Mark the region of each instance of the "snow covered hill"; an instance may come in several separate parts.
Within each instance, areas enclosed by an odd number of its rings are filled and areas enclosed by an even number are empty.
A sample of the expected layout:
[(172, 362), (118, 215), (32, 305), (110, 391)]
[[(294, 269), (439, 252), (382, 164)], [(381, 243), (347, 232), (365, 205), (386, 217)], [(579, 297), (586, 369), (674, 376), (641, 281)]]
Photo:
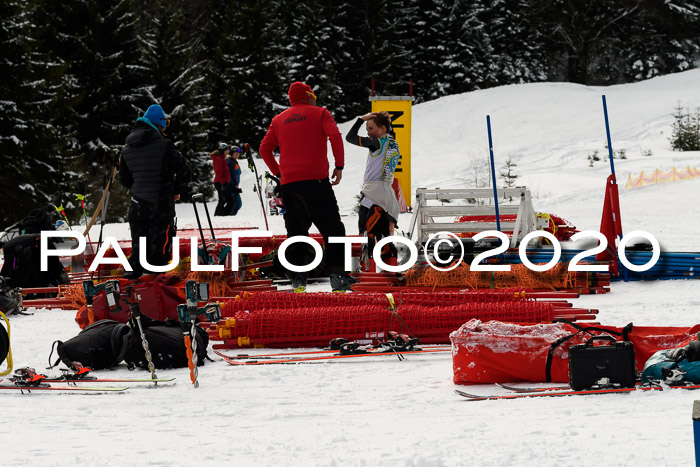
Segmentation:
[[(469, 402), (453, 394), (452, 369), (449, 354), (409, 356), (402, 363), (395, 359), (237, 368), (218, 360), (200, 368), (200, 389), (190, 387), (187, 369), (158, 372), (160, 376), (177, 376), (177, 383), (155, 389), (135, 386), (123, 395), (0, 394), (5, 424), (0, 461), (4, 465), (44, 464), (177, 465), (330, 465), (479, 466), (492, 465), (573, 466), (612, 463), (619, 465), (691, 465), (693, 460), (692, 403), (699, 395), (690, 391), (504, 401)], [(499, 169), (509, 157), (517, 164), (518, 184), (531, 188), (535, 210), (558, 214), (582, 229), (598, 229), (609, 162), (602, 160), (589, 167), (588, 155), (597, 150), (601, 158), (607, 155), (601, 95), (607, 95), (613, 149), (625, 150), (627, 158), (614, 160), (621, 187), (629, 174), (700, 165), (700, 153), (671, 152), (669, 142), (672, 114), (678, 103), (695, 110), (700, 103), (700, 69), (634, 84), (602, 88), (560, 83), (516, 85), (452, 96), (413, 107), (413, 187), (469, 187), (486, 179), (487, 145), (486, 114), (492, 119), (496, 165)], [(645, 230), (653, 234), (668, 251), (700, 251), (700, 179), (620, 191), (623, 231)], [(611, 294), (581, 297), (573, 306), (600, 309), (599, 322), (610, 325), (690, 326), (700, 322), (700, 300), (697, 280), (613, 284)], [(32, 316), (12, 317), (13, 356), (16, 365), (44, 369), (53, 340), (67, 340), (78, 332), (71, 311), (36, 310)], [(365, 150), (346, 145), (346, 173), (336, 192), (348, 231), (356, 232), (356, 217), (351, 213), (364, 171)], [(251, 174), (244, 166), (244, 208), (237, 217), (215, 218), (216, 226), (264, 226)], [(196, 226), (191, 205), (178, 205), (179, 227)], [(128, 239), (127, 224), (108, 225), (106, 234)], [(271, 231), (284, 233), (282, 218), (271, 217)], [(488, 394), (497, 390), (490, 386), (469, 387), (469, 392)], [(105, 375), (120, 377), (133, 375), (122, 367)], [(344, 135), (353, 122), (340, 124)], [(409, 216), (399, 219), (405, 229)]]

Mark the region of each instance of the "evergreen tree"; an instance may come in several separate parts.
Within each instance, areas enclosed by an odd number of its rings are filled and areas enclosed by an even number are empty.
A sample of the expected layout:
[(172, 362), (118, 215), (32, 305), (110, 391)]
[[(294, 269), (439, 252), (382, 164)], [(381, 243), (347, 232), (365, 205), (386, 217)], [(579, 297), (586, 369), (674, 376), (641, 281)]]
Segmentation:
[(415, 22), (408, 26), (411, 33), (416, 39), (410, 52), (413, 58), (414, 73), (413, 80), (416, 91), (416, 102), (431, 100), (443, 95), (443, 76), (440, 65), (447, 59), (444, 37), (446, 33), (443, 22), (444, 0), (415, 0), (415, 4), (418, 11)]
[(0, 185), (9, 189), (3, 192), (3, 208), (0, 214), (0, 221), (4, 224), (12, 223), (22, 218), (31, 209), (62, 199), (61, 184), (64, 177), (61, 154), (63, 148), (59, 130), (53, 123), (56, 100), (62, 67), (38, 50), (34, 24), (33, 4), (24, 0), (2, 0), (0, 4), (4, 13), (0, 25), (0, 47), (3, 51), (3, 58), (0, 62), (0, 73), (4, 78), (0, 82)]
[(446, 54), (446, 61), (442, 64), (441, 71), (444, 81), (444, 85), (441, 91), (444, 95), (455, 94), (496, 85), (496, 66), (493, 60), (493, 48), (484, 23), (480, 17), (485, 11), (485, 5), (480, 0), (456, 0), (449, 3), (445, 9), (446, 33), (444, 47)]
[[(596, 84), (600, 82), (600, 78), (594, 74), (595, 66), (606, 57), (605, 50), (609, 47), (611, 38), (623, 37), (625, 25), (641, 12), (640, 0), (621, 0), (614, 2), (603, 0), (532, 0), (532, 16), (540, 19), (535, 26), (545, 32), (545, 36), (550, 38), (547, 42), (547, 50), (555, 60), (559, 60), (559, 66), (566, 81), (583, 84)], [(607, 81), (605, 76), (601, 81)]]
[(279, 39), (276, 34), (280, 26), (279, 20), (274, 14), (274, 3), (262, 2), (258, 0), (245, 0), (237, 4), (232, 16), (235, 27), (226, 37), (227, 44), (226, 49), (231, 51), (227, 56), (228, 68), (226, 75), (229, 85), (227, 94), (228, 112), (221, 118), (226, 118), (228, 123), (228, 131), (232, 138), (241, 143), (248, 142), (253, 149), (257, 150), (273, 116), (288, 105), (286, 94), (288, 83), (283, 83), (283, 56)]
[(0, 80), (0, 165), (3, 169), (0, 173), (0, 184), (4, 187), (14, 187), (20, 182), (17, 190), (3, 192), (5, 209), (0, 213), (0, 219), (5, 226), (22, 217), (22, 199), (35, 196), (35, 188), (28, 180), (31, 169), (34, 165), (29, 157), (29, 149), (30, 133), (26, 122), (27, 116), (22, 103), (27, 92), (25, 78), (29, 73), (29, 43), (28, 32), (31, 26), (27, 19), (27, 2), (23, 0), (1, 0), (0, 5), (4, 13), (0, 25), (0, 47), (3, 51), (3, 60), (0, 60), (0, 75), (6, 78)]
[(204, 77), (204, 63), (198, 60), (187, 26), (196, 12), (185, 10), (175, 3), (164, 2), (150, 4), (147, 9), (148, 13), (140, 27), (146, 33), (140, 34), (140, 51), (143, 57), (141, 65), (148, 79), (144, 97), (139, 102), (138, 113), (132, 114), (131, 123), (153, 104), (160, 104), (171, 118), (171, 124), (166, 131), (167, 136), (173, 141), (192, 169), (193, 179), (189, 187), (189, 193), (181, 193), (182, 201), (186, 201), (191, 194), (199, 192), (209, 195), (214, 191), (211, 182), (211, 174), (208, 163), (208, 124), (210, 109), (206, 96), (206, 90), (203, 85)]
[[(60, 2), (43, 0), (38, 3), (36, 18), (52, 18), (41, 31), (40, 49), (65, 66), (65, 72), (53, 118), (54, 124), (60, 127), (64, 138), (73, 141), (72, 147), (63, 154), (64, 192), (64, 206), (72, 207), (75, 192), (85, 192), (81, 185), (87, 185), (88, 210), (94, 209), (100, 200), (105, 161), (104, 154), (99, 148), (105, 145), (117, 147), (122, 144), (134, 119), (136, 104), (143, 92), (143, 77), (138, 64), (139, 52), (136, 41), (135, 3), (131, 0), (121, 0), (116, 3), (105, 3), (98, 0), (68, 0)], [(117, 185), (112, 194), (108, 220), (123, 220), (126, 213), (127, 194)], [(71, 217), (76, 219), (82, 216), (82, 210), (71, 210)], [(65, 198), (72, 199), (67, 204)]]
[(617, 41), (620, 47), (616, 56), (620, 57), (617, 72), (613, 78), (613, 82), (636, 81), (670, 73), (684, 71), (693, 67), (694, 60), (700, 50), (700, 6), (696, 0), (680, 0), (672, 2), (658, 2), (645, 0), (638, 18), (629, 22), (624, 40)]
[(529, 4), (531, 0), (490, 0), (485, 2), (485, 6), (479, 16), (485, 25), (492, 49), (495, 85), (544, 81), (549, 77), (549, 61), (543, 43), (545, 39), (543, 31), (536, 27), (537, 18), (533, 17)]
[(500, 176), (503, 180), (505, 188), (511, 188), (514, 186), (515, 182), (519, 176), (514, 172), (514, 168), (518, 165), (514, 163), (510, 155), (499, 173)]

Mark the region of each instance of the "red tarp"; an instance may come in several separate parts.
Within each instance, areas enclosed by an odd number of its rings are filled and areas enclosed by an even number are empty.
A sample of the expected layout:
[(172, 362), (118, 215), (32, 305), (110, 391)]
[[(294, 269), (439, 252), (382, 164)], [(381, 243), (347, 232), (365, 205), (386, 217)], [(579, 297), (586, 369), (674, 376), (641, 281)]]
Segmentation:
[[(578, 331), (575, 327), (564, 323), (529, 325), (521, 325), (496, 321), (482, 322), (478, 320), (471, 320), (450, 335), (452, 346), (454, 383), (459, 384), (472, 384), (503, 383), (522, 381), (537, 382), (546, 382), (546, 360), (551, 345), (559, 338), (570, 335)], [(634, 345), (637, 368), (640, 372), (645, 362), (658, 350), (678, 347), (683, 345), (700, 331), (700, 324), (691, 328), (685, 327), (634, 327), (629, 334), (629, 339)], [(585, 343), (592, 335), (586, 332), (581, 333), (557, 346), (553, 354), (551, 369), (551, 382), (569, 383), (568, 366), (568, 350), (570, 346)], [(576, 323), (583, 328), (593, 327), (604, 328), (621, 333), (623, 328), (590, 323)], [(604, 333), (592, 331), (593, 335), (599, 335)], [(618, 340), (622, 340), (621, 336), (613, 335)]]

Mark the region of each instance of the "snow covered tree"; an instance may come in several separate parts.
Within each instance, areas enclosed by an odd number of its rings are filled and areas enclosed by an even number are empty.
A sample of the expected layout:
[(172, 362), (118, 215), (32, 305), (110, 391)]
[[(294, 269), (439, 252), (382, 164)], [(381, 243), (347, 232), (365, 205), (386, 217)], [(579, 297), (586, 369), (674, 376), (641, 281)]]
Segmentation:
[(620, 37), (627, 21), (639, 13), (641, 0), (622, 0), (614, 2), (603, 0), (533, 0), (531, 14), (541, 20), (534, 26), (542, 29), (550, 39), (547, 42), (548, 50), (555, 59), (560, 61), (560, 66), (567, 81), (583, 84), (595, 84), (597, 77), (592, 71), (593, 66), (606, 55), (600, 53), (612, 37)]
[(643, 7), (635, 21), (630, 21), (624, 39), (617, 41), (620, 47), (616, 56), (621, 57), (618, 74), (614, 76), (613, 82), (628, 81), (636, 81), (670, 73), (684, 71), (693, 67), (693, 63), (700, 49), (700, 34), (696, 31), (700, 30), (700, 4), (695, 0), (679, 0), (671, 2), (657, 2), (648, 0), (643, 2)]
[(446, 58), (445, 40), (438, 40), (444, 35), (443, 0), (415, 0), (415, 4), (418, 10), (415, 21), (412, 26), (408, 25), (413, 35), (416, 39), (414, 46), (410, 49), (413, 60), (414, 71), (412, 78), (415, 85), (417, 101), (434, 99), (443, 95), (441, 90), (443, 75), (439, 68)]
[[(72, 147), (63, 155), (62, 169), (65, 176), (65, 196), (72, 200), (83, 184), (87, 186), (88, 210), (94, 209), (101, 195), (104, 164), (103, 152), (99, 148), (103, 145), (117, 147), (122, 144), (134, 120), (135, 105), (143, 91), (143, 77), (138, 66), (139, 51), (136, 43), (135, 4), (132, 0), (121, 0), (115, 3), (105, 3), (98, 0), (68, 0), (60, 2), (40, 0), (37, 5), (35, 19), (42, 27), (39, 31), (39, 49), (64, 66), (63, 84), (60, 93), (60, 104), (53, 107), (52, 122), (60, 128), (64, 139), (73, 141)], [(115, 187), (109, 213), (112, 220), (121, 219), (125, 216), (126, 192)], [(73, 218), (83, 215), (81, 211), (74, 210)]]
[(19, 220), (31, 209), (63, 199), (62, 186), (65, 175), (61, 157), (66, 146), (62, 142), (60, 129), (54, 123), (55, 112), (60, 109), (57, 105), (62, 72), (62, 67), (49, 57), (38, 50), (36, 36), (37, 30), (34, 26), (34, 3), (23, 0), (1, 0), (0, 5), (4, 15), (0, 23), (0, 47), (3, 51), (3, 58), (0, 62), (0, 75), (4, 77), (0, 82), (0, 179), (0, 185), (7, 188), (3, 193), (3, 208), (0, 213), (0, 221), (6, 224)]
[(549, 77), (549, 60), (543, 42), (545, 40), (543, 32), (535, 26), (537, 18), (533, 17), (530, 7), (530, 0), (485, 0), (483, 10), (478, 14), (485, 27), (492, 49), (495, 85), (544, 81)]
[(512, 157), (510, 155), (498, 175), (503, 179), (505, 188), (511, 188), (515, 185), (515, 181), (519, 176), (514, 172), (514, 168), (518, 165), (512, 161)]
[(140, 66), (148, 78), (144, 83), (145, 95), (139, 102), (136, 112), (132, 113), (131, 123), (152, 104), (160, 104), (171, 119), (171, 124), (165, 132), (186, 159), (193, 173), (193, 179), (189, 187), (189, 193), (182, 193), (184, 202), (190, 194), (201, 192), (208, 196), (213, 190), (208, 162), (208, 130), (207, 126), (210, 110), (203, 84), (204, 78), (204, 65), (194, 52), (192, 37), (187, 34), (195, 13), (179, 7), (176, 3), (163, 2), (150, 4), (146, 7), (149, 14), (141, 19), (140, 29), (147, 31), (139, 36), (139, 49), (142, 55)]
[(282, 83), (283, 75), (282, 53), (277, 35), (280, 20), (272, 14), (274, 4), (255, 0), (246, 0), (238, 3), (233, 11), (232, 20), (234, 26), (226, 37), (228, 69), (226, 75), (231, 85), (226, 95), (229, 106), (226, 113), (219, 117), (227, 120), (229, 133), (232, 139), (242, 143), (247, 141), (256, 151), (266, 131), (273, 116), (289, 104), (285, 94), (289, 83)]

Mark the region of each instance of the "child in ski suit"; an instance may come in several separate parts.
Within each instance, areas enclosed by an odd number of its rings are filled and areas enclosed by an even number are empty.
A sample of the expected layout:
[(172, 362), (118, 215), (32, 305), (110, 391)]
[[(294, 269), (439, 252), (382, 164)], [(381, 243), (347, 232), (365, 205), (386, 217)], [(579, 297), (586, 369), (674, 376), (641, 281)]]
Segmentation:
[[(363, 255), (363, 261), (366, 267), (369, 263), (368, 256), (372, 251), (377, 241), (392, 234), (397, 221), (400, 208), (392, 185), (395, 170), (400, 158), (399, 146), (392, 134), (391, 122), (388, 112), (368, 113), (358, 118), (346, 137), (346, 142), (369, 149), (360, 204), (358, 225), (360, 234), (368, 236), (368, 243)], [(396, 264), (397, 251), (395, 245), (389, 243), (382, 248), (381, 257), (386, 264)], [(366, 129), (369, 137), (359, 137), (358, 131), (363, 122), (366, 122)]]

